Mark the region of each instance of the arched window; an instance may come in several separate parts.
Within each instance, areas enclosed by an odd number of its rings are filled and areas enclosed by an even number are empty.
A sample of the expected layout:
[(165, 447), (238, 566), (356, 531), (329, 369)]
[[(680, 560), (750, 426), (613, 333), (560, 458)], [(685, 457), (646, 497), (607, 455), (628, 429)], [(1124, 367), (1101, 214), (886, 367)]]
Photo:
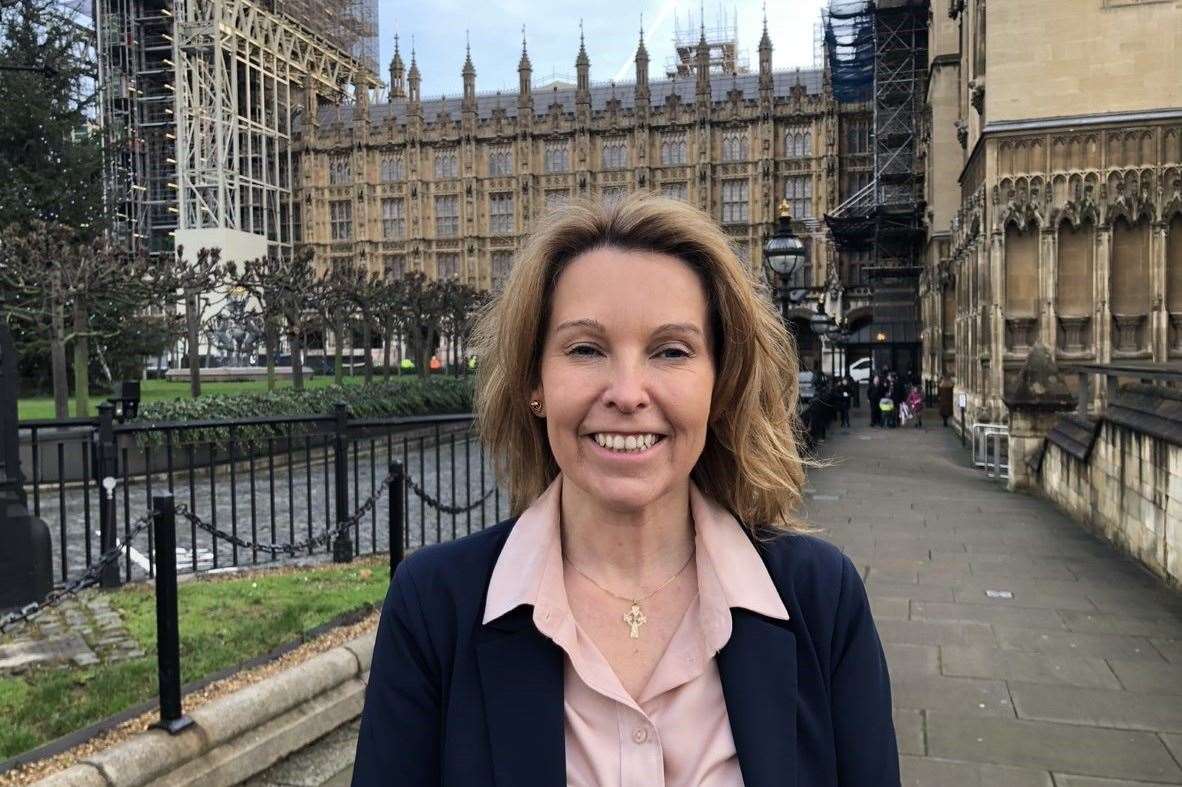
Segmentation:
[(381, 182), (396, 182), (405, 179), (405, 164), (404, 159), (400, 156), (393, 155), (382, 157), (380, 165), (380, 176)]
[(732, 132), (724, 135), (722, 141), (722, 161), (739, 161), (746, 160), (748, 156), (748, 147), (746, 137), (742, 132)]

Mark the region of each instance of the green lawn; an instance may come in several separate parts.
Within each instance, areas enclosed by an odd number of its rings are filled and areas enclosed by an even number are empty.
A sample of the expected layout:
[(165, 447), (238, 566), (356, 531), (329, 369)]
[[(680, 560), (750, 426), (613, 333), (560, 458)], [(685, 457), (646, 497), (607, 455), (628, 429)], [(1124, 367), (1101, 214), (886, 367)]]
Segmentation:
[[(335, 565), (278, 573), (257, 572), (245, 578), (215, 578), (184, 583), (179, 588), (182, 681), (190, 682), (262, 654), (339, 615), (370, 603), (379, 606), (388, 585), (388, 558), (382, 557)], [(113, 593), (110, 598), (147, 655), (130, 661), (86, 668), (42, 669), (0, 680), (0, 760), (28, 750), (155, 696), (158, 690), (155, 645), (155, 605), (152, 587), (134, 586)]]
[[(189, 381), (143, 380), (141, 384), (141, 402), (148, 402), (181, 398), (189, 398)], [(238, 382), (203, 382), (201, 394), (234, 394), (267, 392), (266, 379)], [(18, 405), (18, 419), (25, 420), (54, 418), (53, 397), (19, 399)], [(332, 375), (318, 375), (310, 379), (305, 379), (306, 388), (322, 388), (336, 383)], [(95, 395), (90, 398), (90, 415), (96, 415), (98, 405), (105, 401), (108, 394)], [(344, 384), (353, 385), (365, 383), (363, 375), (345, 375)], [(291, 387), (291, 380), (277, 380), (276, 389)], [(69, 415), (75, 416), (74, 402), (71, 397)], [(381, 382), (384, 378), (379, 374), (375, 374), (375, 381)], [(399, 379), (394, 375), (393, 380)]]

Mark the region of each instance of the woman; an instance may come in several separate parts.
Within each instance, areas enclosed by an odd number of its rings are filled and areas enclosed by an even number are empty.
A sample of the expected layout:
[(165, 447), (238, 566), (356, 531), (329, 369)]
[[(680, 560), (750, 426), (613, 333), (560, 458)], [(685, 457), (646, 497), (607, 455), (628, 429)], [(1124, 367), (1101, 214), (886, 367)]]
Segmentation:
[(923, 396), (918, 386), (912, 385), (905, 401), (909, 414), (909, 419), (914, 419), (916, 428), (922, 427), (922, 413), (924, 405)]
[(473, 334), (478, 364), (476, 406), (479, 428), (510, 494), (513, 518), (459, 541), (420, 549), (401, 563), (393, 579), (378, 628), (352, 783), (357, 787), (384, 785), (603, 785), (875, 786), (900, 784), (887, 667), (858, 570), (838, 549), (813, 535), (793, 514), (805, 485), (796, 409), (797, 361), (792, 340), (762, 286), (709, 217), (683, 202), (644, 194), (608, 205), (574, 204), (548, 215), (523, 249), (501, 294), (480, 315)]

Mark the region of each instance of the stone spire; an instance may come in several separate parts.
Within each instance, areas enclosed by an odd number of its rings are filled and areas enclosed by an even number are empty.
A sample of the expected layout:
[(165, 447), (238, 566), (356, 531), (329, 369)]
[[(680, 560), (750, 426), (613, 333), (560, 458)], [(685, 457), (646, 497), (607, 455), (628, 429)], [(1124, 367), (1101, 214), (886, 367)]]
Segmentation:
[(770, 96), (772, 88), (772, 46), (767, 27), (766, 4), (764, 4), (763, 31), (758, 47), (759, 67), (759, 84), (761, 93), (766, 90)]
[(590, 62), (585, 47), (582, 20), (580, 20), (580, 45), (576, 60), (577, 83), (576, 88), (576, 102), (590, 101), (589, 74)]
[(416, 62), (414, 45), (412, 36), (412, 49), (411, 62), (408, 74), (408, 100), (410, 109), (413, 114), (421, 111), (421, 99), (420, 90), (421, 78), (419, 69)]
[(475, 81), (476, 73), (471, 59), (470, 50), (470, 42), (466, 42), (466, 59), (464, 63), (462, 71), (463, 85), (463, 108), (466, 110), (475, 109)]
[(700, 36), (695, 57), (696, 85), (696, 92), (699, 98), (709, 98), (710, 92), (710, 48), (705, 35), (704, 18), (704, 10), (700, 22)]
[(526, 27), (522, 26), (522, 54), (518, 65), (519, 81), (519, 108), (526, 108), (532, 105), (532, 66), (528, 56), (525, 32)]
[(404, 70), (404, 64), (401, 58), (399, 48), (399, 36), (395, 33), (395, 50), (393, 58), (390, 65), (390, 90), (389, 95), (391, 99), (405, 97)]
[(637, 102), (648, 101), (650, 96), (648, 72), (649, 64), (649, 56), (645, 47), (643, 35), (643, 16), (642, 14), (638, 48), (635, 57), (636, 74), (635, 97)]

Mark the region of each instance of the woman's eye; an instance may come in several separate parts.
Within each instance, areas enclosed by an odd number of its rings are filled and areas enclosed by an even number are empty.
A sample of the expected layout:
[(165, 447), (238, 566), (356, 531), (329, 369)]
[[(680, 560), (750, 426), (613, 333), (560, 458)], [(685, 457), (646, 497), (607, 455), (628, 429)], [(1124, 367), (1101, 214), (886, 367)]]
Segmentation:
[[(578, 345), (569, 349), (568, 354), (573, 355), (582, 355), (589, 357), (584, 351), (591, 353), (599, 353), (598, 348), (588, 345)], [(676, 357), (689, 357), (689, 352), (679, 347), (666, 347), (657, 353), (663, 355), (667, 353), (678, 353), (681, 355)]]

